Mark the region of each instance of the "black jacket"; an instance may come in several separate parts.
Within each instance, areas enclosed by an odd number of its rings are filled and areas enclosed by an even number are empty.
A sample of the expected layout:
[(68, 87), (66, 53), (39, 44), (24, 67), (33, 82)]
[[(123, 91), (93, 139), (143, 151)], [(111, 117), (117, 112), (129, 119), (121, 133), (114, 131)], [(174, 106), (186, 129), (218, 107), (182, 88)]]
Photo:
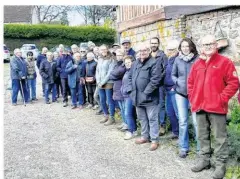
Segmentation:
[(158, 105), (159, 101), (159, 95), (158, 88), (164, 84), (162, 83), (161, 82), (163, 77), (162, 74), (163, 68), (161, 65), (157, 65), (157, 61), (153, 58), (151, 57), (147, 57), (149, 58), (142, 62), (139, 59), (135, 61), (131, 69), (129, 76), (129, 83), (127, 91), (129, 93), (134, 105), (137, 106), (147, 106)]
[(50, 84), (51, 84), (55, 83), (56, 80), (59, 75), (59, 72), (57, 70), (57, 65), (55, 61), (54, 61), (50, 63), (49, 61), (45, 60), (41, 63), (40, 68), (40, 73), (42, 77), (43, 83)]

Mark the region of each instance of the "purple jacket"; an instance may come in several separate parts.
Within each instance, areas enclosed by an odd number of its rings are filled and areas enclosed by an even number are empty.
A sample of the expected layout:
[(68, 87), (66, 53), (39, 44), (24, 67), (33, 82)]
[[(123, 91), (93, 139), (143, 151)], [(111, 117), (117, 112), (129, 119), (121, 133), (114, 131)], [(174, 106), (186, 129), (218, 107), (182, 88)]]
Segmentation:
[(117, 64), (111, 73), (109, 79), (114, 81), (113, 90), (113, 99), (116, 100), (124, 100), (124, 99), (120, 90), (121, 90), (122, 83), (122, 79), (126, 71), (125, 64), (124, 66), (123, 61), (118, 61)]

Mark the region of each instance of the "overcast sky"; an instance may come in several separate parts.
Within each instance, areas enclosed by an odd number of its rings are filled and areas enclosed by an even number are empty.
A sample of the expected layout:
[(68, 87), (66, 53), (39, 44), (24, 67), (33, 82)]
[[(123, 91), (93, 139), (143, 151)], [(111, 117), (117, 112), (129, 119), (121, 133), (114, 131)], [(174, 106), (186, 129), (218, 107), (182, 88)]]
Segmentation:
[(71, 26), (75, 26), (80, 25), (84, 23), (84, 20), (82, 16), (78, 13), (75, 11), (71, 11), (73, 12), (69, 12), (68, 15), (69, 25)]

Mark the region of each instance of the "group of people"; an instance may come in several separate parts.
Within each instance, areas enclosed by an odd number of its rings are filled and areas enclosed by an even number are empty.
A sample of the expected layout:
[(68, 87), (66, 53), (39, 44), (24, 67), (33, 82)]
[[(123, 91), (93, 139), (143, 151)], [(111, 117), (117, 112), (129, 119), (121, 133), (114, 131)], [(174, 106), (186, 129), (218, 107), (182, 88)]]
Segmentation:
[[(151, 142), (150, 151), (156, 150), (159, 145), (160, 136), (166, 134), (166, 112), (171, 124), (172, 139), (178, 139), (179, 147), (179, 157), (186, 158), (190, 149), (189, 144), (188, 126), (189, 116), (191, 115), (195, 131), (197, 146), (196, 150), (199, 154), (199, 160), (195, 166), (190, 169), (194, 172), (198, 172), (210, 167), (211, 149), (211, 133), (213, 133), (215, 142), (215, 170), (212, 177), (218, 179), (224, 177), (226, 170), (226, 163), (228, 156), (228, 149), (226, 125), (226, 116), (228, 109), (228, 101), (239, 90), (239, 82), (236, 70), (232, 61), (217, 52), (217, 43), (215, 37), (207, 34), (199, 40), (199, 51), (191, 38), (185, 38), (180, 41), (174, 40), (169, 41), (165, 52), (159, 49), (160, 40), (157, 36), (150, 39), (150, 43), (144, 42), (139, 45), (136, 52), (131, 47), (130, 39), (124, 39), (121, 44), (114, 44), (110, 50), (105, 44), (98, 47), (91, 42), (88, 49), (79, 48), (76, 44), (71, 46), (71, 52), (65, 50), (63, 45), (59, 45), (59, 52), (50, 53), (45, 46), (37, 59), (37, 66), (42, 79), (42, 87), (46, 105), (50, 103), (49, 94), (52, 94), (52, 102), (56, 102), (60, 95), (62, 95), (64, 108), (68, 105), (68, 96), (71, 95), (72, 109), (83, 109), (88, 102), (87, 108), (99, 108), (98, 114), (103, 114), (103, 118), (100, 122), (107, 126), (115, 124), (115, 109), (120, 108), (122, 123), (117, 128), (122, 131), (126, 131), (125, 140), (131, 139), (137, 136), (137, 129), (136, 118), (141, 122), (141, 136), (135, 140), (136, 145)], [(16, 106), (18, 91), (22, 92), (26, 103), (36, 99), (36, 76), (35, 63), (31, 51), (27, 55), (27, 59), (22, 59), (20, 49), (15, 49), (13, 58), (11, 62), (12, 96), (12, 104)]]

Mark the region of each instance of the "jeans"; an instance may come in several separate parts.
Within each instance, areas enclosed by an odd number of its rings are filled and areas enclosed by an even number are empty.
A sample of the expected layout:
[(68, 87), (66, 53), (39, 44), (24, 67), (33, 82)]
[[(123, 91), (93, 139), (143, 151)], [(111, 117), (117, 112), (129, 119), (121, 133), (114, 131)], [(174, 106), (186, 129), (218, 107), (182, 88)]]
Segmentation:
[(119, 101), (121, 100), (117, 101), (118, 105), (120, 109), (122, 120), (123, 123), (127, 124), (125, 117), (125, 108), (124, 101)]
[(166, 104), (167, 114), (170, 120), (171, 125), (172, 129), (172, 132), (173, 134), (178, 136), (179, 135), (179, 131), (178, 116), (178, 110), (175, 97), (176, 92), (174, 91), (166, 91)]
[[(179, 122), (179, 146), (181, 151), (189, 151), (189, 142), (188, 125), (188, 117), (189, 105), (189, 100), (186, 98), (178, 94), (175, 95), (178, 110)], [(195, 133), (197, 139), (197, 128), (196, 117), (196, 113), (192, 113), (192, 117)], [(197, 140), (197, 152), (199, 149), (199, 145)]]
[(108, 103), (110, 115), (112, 117), (114, 117), (115, 111), (115, 104), (113, 98), (113, 89), (99, 89), (99, 93), (101, 108), (103, 109), (104, 115), (107, 115), (108, 114), (107, 103)]
[(124, 114), (126, 122), (126, 123), (128, 126), (128, 131), (132, 133), (136, 131), (137, 129), (136, 119), (134, 117), (135, 107), (133, 106), (131, 98), (129, 97), (130, 98), (125, 98), (124, 101), (124, 110), (125, 108)]
[(29, 100), (33, 100), (36, 99), (36, 78), (34, 79), (28, 79), (27, 83), (28, 83), (29, 98)]
[(70, 88), (71, 93), (72, 105), (77, 106), (77, 97), (78, 99), (79, 105), (83, 105), (84, 103), (83, 87), (83, 85), (82, 85), (78, 82), (77, 81), (76, 88)]
[(52, 102), (56, 101), (57, 100), (56, 97), (56, 84), (54, 83), (50, 84), (45, 84), (45, 102), (48, 102), (49, 100), (49, 95), (52, 90)]
[[(29, 93), (27, 89), (27, 85), (26, 80), (21, 80), (21, 84), (20, 85), (20, 80), (18, 79), (13, 79), (12, 82), (12, 103), (17, 103), (18, 92), (20, 91), (20, 92), (23, 98), (23, 94), (24, 96), (24, 101), (27, 102), (28, 102), (29, 97)], [(21, 86), (22, 83), (22, 88)], [(22, 90), (23, 88), (23, 92)]]
[(68, 79), (66, 78), (61, 78), (61, 82), (63, 90), (63, 95), (62, 93), (63, 97), (63, 102), (68, 102), (68, 90), (69, 92), (68, 87), (69, 89), (68, 83)]
[(159, 121), (161, 126), (165, 126), (166, 124), (165, 118), (166, 114), (164, 113), (166, 113), (165, 106), (165, 100), (166, 94), (165, 89), (163, 86), (159, 88), (159, 109), (160, 107), (159, 115)]
[(159, 129), (158, 114), (158, 105), (155, 105), (151, 106), (146, 106), (136, 107), (137, 113), (138, 118), (141, 124), (141, 136), (145, 139), (149, 139), (149, 136), (152, 142), (158, 142), (159, 140), (159, 132), (158, 134)]

